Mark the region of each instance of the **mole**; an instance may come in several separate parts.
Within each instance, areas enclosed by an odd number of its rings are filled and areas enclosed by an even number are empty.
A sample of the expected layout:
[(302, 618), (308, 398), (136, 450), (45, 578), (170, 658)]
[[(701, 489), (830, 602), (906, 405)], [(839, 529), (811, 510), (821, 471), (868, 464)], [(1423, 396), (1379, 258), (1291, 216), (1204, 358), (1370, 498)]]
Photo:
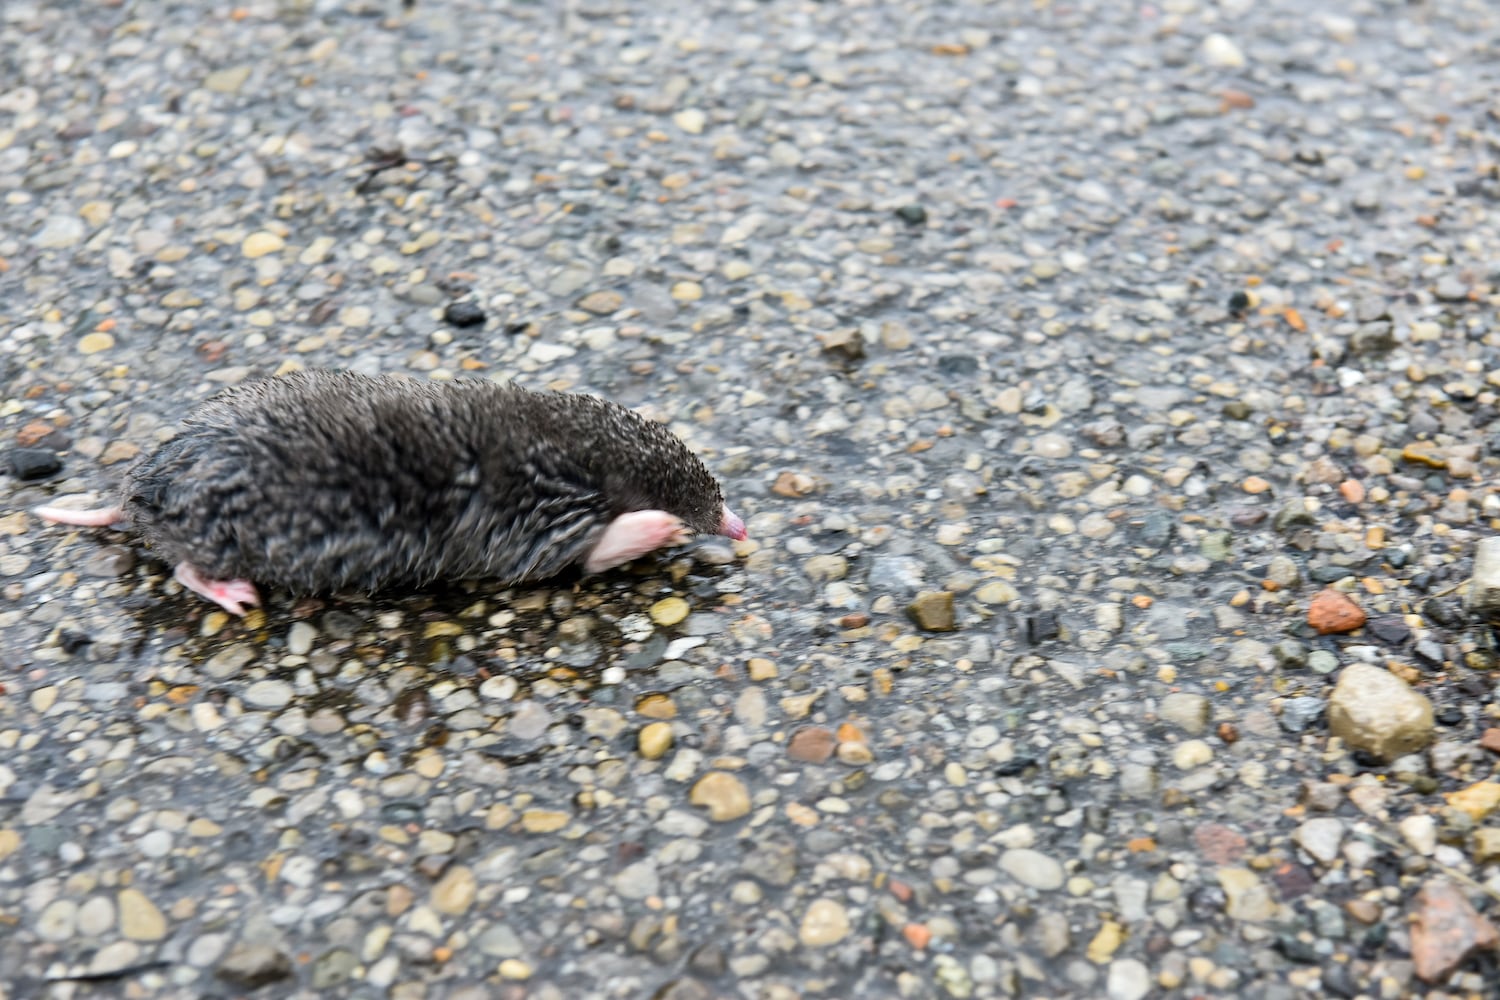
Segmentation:
[(592, 575), (703, 533), (746, 539), (745, 523), (726, 506), (719, 482), (683, 442), (662, 425), (612, 401), (592, 395), (529, 390), (516, 384), (475, 378), (432, 381), (331, 370), (305, 370), (243, 383), (220, 392), (189, 411), (174, 437), (128, 470), (116, 504), (91, 510), (45, 505), (34, 513), (58, 524), (101, 527), (122, 523), (167, 562), (182, 585), (238, 616), (260, 603), (257, 582), (307, 594), (426, 585), (440, 580), (491, 579), (509, 585), (548, 579), (573, 568)]

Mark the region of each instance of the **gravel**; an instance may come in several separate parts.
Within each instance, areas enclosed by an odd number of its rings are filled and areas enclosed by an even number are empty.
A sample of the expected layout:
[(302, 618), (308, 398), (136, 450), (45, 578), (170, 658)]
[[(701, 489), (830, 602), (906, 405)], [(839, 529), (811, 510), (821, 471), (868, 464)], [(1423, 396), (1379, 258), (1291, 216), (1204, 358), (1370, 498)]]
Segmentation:
[[(912, 3), (490, 4), (464, 0), (256, 0), (236, 6), (13, 0), (0, 5), (0, 493), (0, 967), (11, 995), (196, 997), (259, 989), (285, 997), (499, 998), (1484, 996), (1500, 946), (1500, 706), (1495, 641), (1500, 410), (1499, 15), (1490, 3)], [(106, 497), (133, 459), (161, 443), (190, 403), (244, 379), (314, 365), (602, 392), (669, 423), (719, 474), (751, 540), (712, 539), (576, 585), (501, 590), (479, 581), (376, 596), (276, 594), (240, 621), (197, 600), (124, 534), (41, 525), (24, 508), (70, 494)]]

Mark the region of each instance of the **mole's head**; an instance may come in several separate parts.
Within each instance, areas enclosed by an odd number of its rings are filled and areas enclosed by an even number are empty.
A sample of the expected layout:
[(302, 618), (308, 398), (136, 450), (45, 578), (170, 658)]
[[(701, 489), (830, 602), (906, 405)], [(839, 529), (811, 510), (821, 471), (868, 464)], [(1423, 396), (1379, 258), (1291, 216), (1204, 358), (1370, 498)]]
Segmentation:
[(607, 495), (621, 507), (616, 513), (657, 508), (672, 513), (698, 534), (719, 534), (739, 541), (748, 537), (744, 522), (728, 508), (719, 483), (699, 458), (666, 427), (620, 405), (594, 396), (554, 394), (554, 401), (568, 401), (568, 411), (560, 429), (569, 434), (573, 446), (589, 448), (589, 464), (605, 482)]

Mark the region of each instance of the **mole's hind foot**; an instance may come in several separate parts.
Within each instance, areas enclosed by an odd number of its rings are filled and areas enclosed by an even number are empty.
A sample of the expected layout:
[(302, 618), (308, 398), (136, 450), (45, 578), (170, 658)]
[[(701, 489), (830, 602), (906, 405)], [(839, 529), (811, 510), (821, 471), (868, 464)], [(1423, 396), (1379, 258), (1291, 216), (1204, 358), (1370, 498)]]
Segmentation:
[(196, 568), (185, 562), (175, 567), (174, 578), (184, 587), (215, 603), (231, 614), (242, 617), (250, 607), (258, 606), (261, 600), (252, 581), (239, 579), (227, 580), (213, 580), (202, 575)]
[(643, 510), (620, 515), (608, 525), (590, 552), (584, 564), (585, 573), (596, 573), (624, 564), (662, 547), (681, 544), (692, 538), (692, 533), (679, 518), (665, 511), (657, 510)]

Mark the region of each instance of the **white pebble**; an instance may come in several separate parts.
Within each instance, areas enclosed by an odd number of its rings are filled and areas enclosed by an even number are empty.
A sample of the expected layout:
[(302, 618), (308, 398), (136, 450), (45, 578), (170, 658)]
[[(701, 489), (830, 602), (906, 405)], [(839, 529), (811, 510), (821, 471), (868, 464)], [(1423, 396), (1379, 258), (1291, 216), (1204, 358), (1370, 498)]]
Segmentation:
[(290, 628), (287, 639), (287, 645), (288, 651), (296, 655), (305, 655), (310, 652), (313, 642), (318, 634), (316, 628), (307, 622), (297, 622)]
[(294, 693), (292, 686), (285, 681), (268, 679), (253, 683), (245, 691), (242, 698), (245, 703), (256, 708), (273, 710), (285, 707), (292, 700)]
[(1246, 58), (1243, 52), (1230, 38), (1220, 33), (1214, 33), (1205, 38), (1202, 47), (1203, 56), (1208, 65), (1220, 68), (1242, 68), (1246, 63)]

